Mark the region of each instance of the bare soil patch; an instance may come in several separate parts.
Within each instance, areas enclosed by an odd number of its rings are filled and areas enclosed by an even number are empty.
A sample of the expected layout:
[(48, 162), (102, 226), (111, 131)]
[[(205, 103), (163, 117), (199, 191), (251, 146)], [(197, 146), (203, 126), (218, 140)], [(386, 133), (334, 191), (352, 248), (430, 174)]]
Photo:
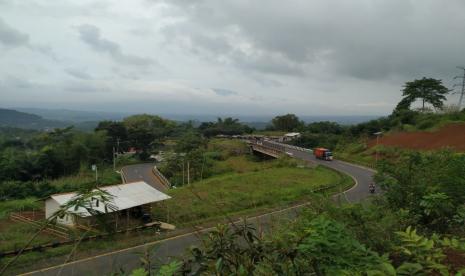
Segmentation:
[[(392, 146), (411, 149), (422, 150), (431, 150), (445, 148), (451, 148), (456, 151), (465, 152), (465, 123), (461, 123), (459, 124), (453, 124), (447, 125), (436, 131), (432, 132), (401, 132), (387, 135), (379, 138), (379, 144), (386, 146)], [(372, 147), (376, 145), (376, 139), (369, 140), (368, 146)]]

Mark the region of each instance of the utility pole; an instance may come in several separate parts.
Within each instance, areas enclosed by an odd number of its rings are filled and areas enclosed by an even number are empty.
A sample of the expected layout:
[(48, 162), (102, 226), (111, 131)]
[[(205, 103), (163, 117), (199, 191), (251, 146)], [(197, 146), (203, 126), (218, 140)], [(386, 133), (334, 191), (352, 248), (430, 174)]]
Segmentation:
[(117, 153), (115, 151), (115, 147), (111, 148), (113, 149), (113, 169), (115, 172), (116, 168), (116, 155)]
[(461, 76), (455, 76), (453, 80), (462, 78), (462, 83), (460, 84), (455, 84), (454, 87), (459, 86), (461, 86), (461, 89), (459, 101), (458, 105), (459, 111), (461, 110), (463, 98), (464, 98), (465, 90), (465, 67), (461, 66), (457, 66), (457, 68), (463, 70), (463, 75)]
[(377, 165), (378, 162), (378, 155), (379, 147), (378, 149), (379, 140), (379, 136), (383, 134), (382, 133), (384, 132), (380, 131), (373, 134), (376, 135), (376, 152), (375, 159)]
[(182, 166), (182, 185), (186, 184), (185, 183), (185, 170), (184, 161), (183, 159)]
[(94, 172), (95, 170), (95, 179), (97, 185), (98, 182), (98, 172), (97, 165), (95, 164), (93, 164), (92, 167), (91, 167)]
[(189, 187), (190, 184), (190, 161), (187, 161), (187, 181)]

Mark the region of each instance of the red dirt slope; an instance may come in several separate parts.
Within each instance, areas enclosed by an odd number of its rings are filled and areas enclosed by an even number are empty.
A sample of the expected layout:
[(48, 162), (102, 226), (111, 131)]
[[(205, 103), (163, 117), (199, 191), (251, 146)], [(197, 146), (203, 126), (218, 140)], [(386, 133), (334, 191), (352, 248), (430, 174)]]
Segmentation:
[[(447, 147), (452, 148), (457, 151), (465, 152), (465, 124), (451, 124), (433, 132), (405, 132), (390, 134), (379, 138), (379, 144), (387, 146), (393, 146), (412, 149), (423, 150), (439, 149)], [(376, 139), (373, 139), (367, 144), (371, 147), (376, 145)]]

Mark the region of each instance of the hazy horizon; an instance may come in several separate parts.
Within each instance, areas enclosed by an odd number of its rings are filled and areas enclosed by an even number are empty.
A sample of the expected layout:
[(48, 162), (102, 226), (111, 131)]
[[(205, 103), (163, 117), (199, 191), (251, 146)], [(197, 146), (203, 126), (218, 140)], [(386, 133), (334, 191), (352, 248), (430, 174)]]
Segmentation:
[[(10, 109), (38, 115), (46, 119), (66, 121), (74, 121), (79, 122), (105, 120), (120, 120), (127, 116), (144, 113), (154, 115), (159, 115), (168, 119), (183, 121), (191, 120), (202, 121), (213, 121), (220, 117), (222, 118), (229, 117), (237, 118), (244, 122), (261, 122), (268, 123), (273, 117), (284, 114), (255, 115), (233, 114), (229, 114), (225, 113), (221, 114), (193, 113), (181, 113), (177, 114), (171, 113), (162, 113), (154, 111), (150, 112), (121, 112), (113, 111), (113, 112), (94, 110), (82, 110), (54, 108), (16, 107), (4, 107), (0, 106), (0, 108)], [(348, 124), (349, 123), (357, 123), (384, 116), (386, 115), (349, 115), (334, 115), (328, 114), (314, 115), (296, 114), (300, 119), (307, 123), (309, 122), (324, 121), (331, 121)]]

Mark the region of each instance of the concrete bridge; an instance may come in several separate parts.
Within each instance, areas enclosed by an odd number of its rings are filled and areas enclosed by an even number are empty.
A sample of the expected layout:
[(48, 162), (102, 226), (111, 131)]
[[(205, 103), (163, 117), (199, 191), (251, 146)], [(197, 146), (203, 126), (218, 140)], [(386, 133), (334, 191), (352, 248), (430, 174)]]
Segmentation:
[(294, 157), (293, 151), (298, 151), (303, 153), (307, 153), (312, 156), (313, 150), (304, 148), (290, 145), (276, 142), (267, 140), (246, 140), (252, 151), (261, 153), (262, 154), (276, 158), (278, 158), (283, 155), (287, 155), (293, 157)]

